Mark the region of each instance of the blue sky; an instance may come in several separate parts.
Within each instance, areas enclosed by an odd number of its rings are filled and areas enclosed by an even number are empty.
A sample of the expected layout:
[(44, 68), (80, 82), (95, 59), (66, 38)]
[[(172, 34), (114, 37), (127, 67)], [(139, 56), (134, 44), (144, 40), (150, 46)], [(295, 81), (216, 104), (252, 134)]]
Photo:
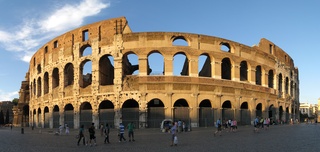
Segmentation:
[(219, 37), (235, 41), (250, 46), (258, 44), (261, 38), (266, 38), (274, 43), (285, 51), (293, 58), (295, 66), (299, 68), (300, 80), (300, 102), (316, 103), (319, 97), (320, 87), (320, 81), (316, 80), (320, 77), (320, 70), (318, 70), (320, 51), (317, 46), (320, 40), (320, 1), (314, 0), (303, 1), (295, 0), (271, 0), (267, 1), (251, 0), (202, 0), (198, 1), (184, 0), (163, 0), (159, 1), (145, 0), (66, 0), (62, 1), (56, 0), (30, 0), (26, 1), (14, 0), (0, 0), (0, 76), (0, 101), (8, 100), (10, 101), (14, 98), (18, 98), (18, 92), (28, 70), (28, 65), (30, 58), (35, 51), (51, 39), (68, 31), (83, 25), (98, 21), (122, 16), (126, 17), (133, 32), (162, 31), (196, 33)]

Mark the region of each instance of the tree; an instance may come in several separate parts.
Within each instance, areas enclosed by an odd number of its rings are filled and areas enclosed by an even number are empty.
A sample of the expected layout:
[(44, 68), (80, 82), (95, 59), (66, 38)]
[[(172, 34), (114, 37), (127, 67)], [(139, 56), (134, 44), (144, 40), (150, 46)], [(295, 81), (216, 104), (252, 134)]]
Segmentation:
[(18, 103), (19, 99), (18, 98), (14, 98), (12, 101), (12, 103), (16, 106)]
[(4, 117), (2, 109), (0, 112), (0, 125), (4, 125)]
[(7, 109), (6, 115), (5, 124), (9, 124), (9, 118), (10, 120), (9, 114), (9, 110)]

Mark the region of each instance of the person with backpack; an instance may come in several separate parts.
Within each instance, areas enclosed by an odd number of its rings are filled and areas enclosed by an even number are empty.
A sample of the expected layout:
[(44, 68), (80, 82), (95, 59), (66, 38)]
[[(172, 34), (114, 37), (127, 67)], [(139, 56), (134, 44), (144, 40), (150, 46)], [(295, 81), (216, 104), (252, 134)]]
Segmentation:
[(90, 141), (90, 146), (92, 146), (92, 139), (94, 142), (95, 147), (97, 144), (96, 144), (95, 129), (94, 123), (92, 123), (91, 127), (87, 130), (89, 130), (89, 136), (90, 134), (89, 140), (90, 138), (89, 143)]
[(104, 142), (105, 144), (108, 143), (109, 145), (110, 141), (109, 143), (109, 137), (110, 129), (108, 123), (107, 123), (105, 128), (104, 129), (105, 138)]

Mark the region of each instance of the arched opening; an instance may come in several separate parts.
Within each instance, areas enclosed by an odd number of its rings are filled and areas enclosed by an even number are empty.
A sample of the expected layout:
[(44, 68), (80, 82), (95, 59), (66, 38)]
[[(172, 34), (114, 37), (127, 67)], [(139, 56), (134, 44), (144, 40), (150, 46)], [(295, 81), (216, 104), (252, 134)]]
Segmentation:
[(38, 127), (36, 126), (37, 124), (37, 119), (38, 121), (37, 116), (36, 109), (34, 109), (33, 112), (32, 117), (33, 115), (32, 120), (32, 126), (34, 127)]
[(43, 128), (42, 127), (42, 123), (41, 119), (42, 115), (42, 112), (40, 108), (38, 108), (37, 121), (37, 127)]
[(260, 65), (256, 67), (255, 77), (256, 79), (256, 85), (262, 85), (262, 81), (261, 78), (262, 80), (262, 75), (261, 66)]
[[(285, 115), (286, 113), (284, 123), (288, 123), (290, 118), (289, 115), (290, 117), (289, 108), (290, 107), (286, 107), (286, 111)], [(317, 119), (316, 117), (315, 119)]]
[(294, 82), (292, 80), (290, 83), (290, 95), (293, 96), (294, 96), (293, 91), (294, 93), (293, 89), (294, 91)]
[(38, 64), (37, 69), (37, 74), (40, 74), (41, 72), (41, 66), (42, 65)]
[(197, 74), (201, 77), (211, 77), (211, 62), (210, 58), (208, 54), (203, 54), (199, 56), (198, 61), (198, 70), (199, 74)]
[(59, 108), (56, 104), (53, 109), (53, 128), (58, 128), (59, 126), (60, 119)]
[(248, 106), (248, 102), (244, 102), (241, 104), (240, 111), (240, 122), (238, 122), (242, 125), (250, 125), (251, 123), (251, 116), (250, 111)]
[(248, 69), (247, 62), (246, 61), (242, 61), (240, 64), (240, 81), (247, 81), (248, 79)]
[(186, 53), (181, 52), (180, 53), (176, 53), (173, 58), (173, 72), (175, 76), (188, 76), (189, 74), (189, 61), (186, 55), (184, 54)]
[(108, 122), (109, 127), (112, 128), (114, 127), (114, 118), (115, 114), (114, 109), (114, 105), (111, 101), (107, 100), (102, 101), (99, 105), (99, 120), (100, 124), (104, 124), (104, 127)]
[(41, 92), (42, 84), (40, 76), (37, 81), (37, 96), (40, 97), (41, 96)]
[(257, 117), (261, 118), (262, 116), (262, 105), (260, 102), (258, 105), (257, 103), (256, 110), (256, 117)]
[(53, 89), (59, 86), (59, 69), (58, 68), (54, 68), (53, 70), (52, 77), (52, 89)]
[(158, 51), (154, 51), (148, 55), (148, 64), (147, 69), (148, 67), (147, 71), (148, 69), (148, 75), (164, 75), (165, 68), (164, 65), (164, 58)]
[(283, 118), (283, 113), (284, 111), (282, 106), (280, 106), (279, 109), (279, 118), (278, 123), (282, 124)]
[(147, 111), (148, 120), (147, 124), (149, 128), (158, 128), (163, 119), (165, 119), (165, 115), (164, 106), (163, 102), (159, 99), (156, 98), (149, 101), (147, 105), (148, 110)]
[(91, 60), (85, 60), (81, 63), (80, 68), (80, 73), (81, 73), (80, 77), (79, 81), (80, 80), (79, 84), (81, 88), (85, 88), (90, 85), (91, 85), (92, 81), (92, 64)]
[(130, 100), (125, 101), (122, 106), (122, 122), (124, 126), (127, 126), (128, 123), (133, 122), (137, 128), (140, 124), (139, 123), (139, 105), (137, 101), (132, 99), (128, 99)]
[(225, 58), (222, 60), (221, 67), (221, 78), (224, 79), (231, 80), (231, 63), (229, 58)]
[(207, 100), (203, 100), (200, 102), (199, 109), (199, 126), (202, 127), (214, 126), (214, 112), (212, 108), (212, 106), (210, 100), (206, 99)]
[(285, 82), (285, 94), (288, 94), (289, 86), (289, 79), (290, 78), (286, 77)]
[(189, 46), (188, 42), (186, 41), (185, 37), (181, 36), (177, 36), (179, 37), (174, 37), (172, 43), (173, 46)]
[(273, 70), (269, 70), (268, 75), (268, 86), (269, 88), (273, 88), (274, 86), (273, 87), (274, 75)]
[(190, 124), (189, 107), (188, 102), (184, 99), (180, 99), (176, 101), (175, 100), (174, 107), (173, 116), (174, 121), (177, 121), (177, 123), (180, 119), (183, 123), (183, 120), (186, 124)]
[(234, 110), (231, 109), (232, 107), (231, 101), (227, 100), (228, 101), (224, 101), (222, 105), (222, 120), (226, 120), (225, 121), (230, 119), (231, 120), (235, 119), (234, 118)]
[(80, 107), (80, 126), (83, 125), (86, 127), (90, 127), (93, 121), (92, 118), (92, 107), (90, 103), (86, 101), (87, 102), (83, 102)]
[(67, 63), (64, 69), (64, 87), (66, 87), (70, 85), (73, 85), (74, 81), (74, 68), (72, 63), (68, 63), (68, 65)]
[(278, 97), (282, 97), (282, 92), (283, 94), (282, 90), (283, 92), (282, 87), (283, 80), (281, 72), (279, 75), (278, 84)]
[(123, 55), (122, 62), (122, 68), (123, 76), (130, 75), (138, 75), (139, 73), (139, 65), (138, 56), (135, 54), (131, 52), (128, 53)]
[(100, 85), (113, 85), (114, 83), (114, 58), (110, 55), (105, 55), (101, 57), (99, 61), (99, 79)]
[(227, 43), (222, 42), (220, 45), (220, 50), (226, 52), (231, 52), (230, 45)]
[(275, 108), (273, 104), (269, 106), (268, 112), (270, 120), (270, 124), (273, 124), (275, 121), (276, 108)]
[[(74, 126), (74, 108), (72, 104), (67, 104), (64, 109), (64, 123), (66, 124), (71, 128), (75, 127)], [(65, 124), (61, 124), (59, 125), (63, 125)]]
[(44, 109), (44, 128), (49, 128), (49, 119), (50, 117), (49, 112), (49, 108), (46, 106)]
[(47, 94), (49, 91), (49, 76), (48, 72), (45, 72), (44, 77), (44, 94)]
[(22, 122), (21, 126), (24, 127), (29, 127), (29, 105), (24, 105), (23, 108)]
[(90, 45), (83, 45), (85, 46), (81, 47), (80, 52), (80, 57), (87, 56), (91, 55), (92, 53), (92, 49)]

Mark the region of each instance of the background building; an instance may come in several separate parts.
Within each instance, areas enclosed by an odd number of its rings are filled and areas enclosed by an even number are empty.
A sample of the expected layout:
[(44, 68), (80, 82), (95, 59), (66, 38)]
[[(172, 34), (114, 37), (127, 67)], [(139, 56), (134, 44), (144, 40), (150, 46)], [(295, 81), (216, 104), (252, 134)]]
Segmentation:
[[(14, 104), (10, 101), (1, 101), (0, 104), (0, 111), (2, 111), (4, 118), (4, 122), (5, 120), (4, 124), (12, 124), (13, 120), (13, 109), (12, 111)], [(7, 117), (7, 114), (9, 114), (9, 117)], [(7, 120), (5, 119), (9, 118), (9, 120)]]

